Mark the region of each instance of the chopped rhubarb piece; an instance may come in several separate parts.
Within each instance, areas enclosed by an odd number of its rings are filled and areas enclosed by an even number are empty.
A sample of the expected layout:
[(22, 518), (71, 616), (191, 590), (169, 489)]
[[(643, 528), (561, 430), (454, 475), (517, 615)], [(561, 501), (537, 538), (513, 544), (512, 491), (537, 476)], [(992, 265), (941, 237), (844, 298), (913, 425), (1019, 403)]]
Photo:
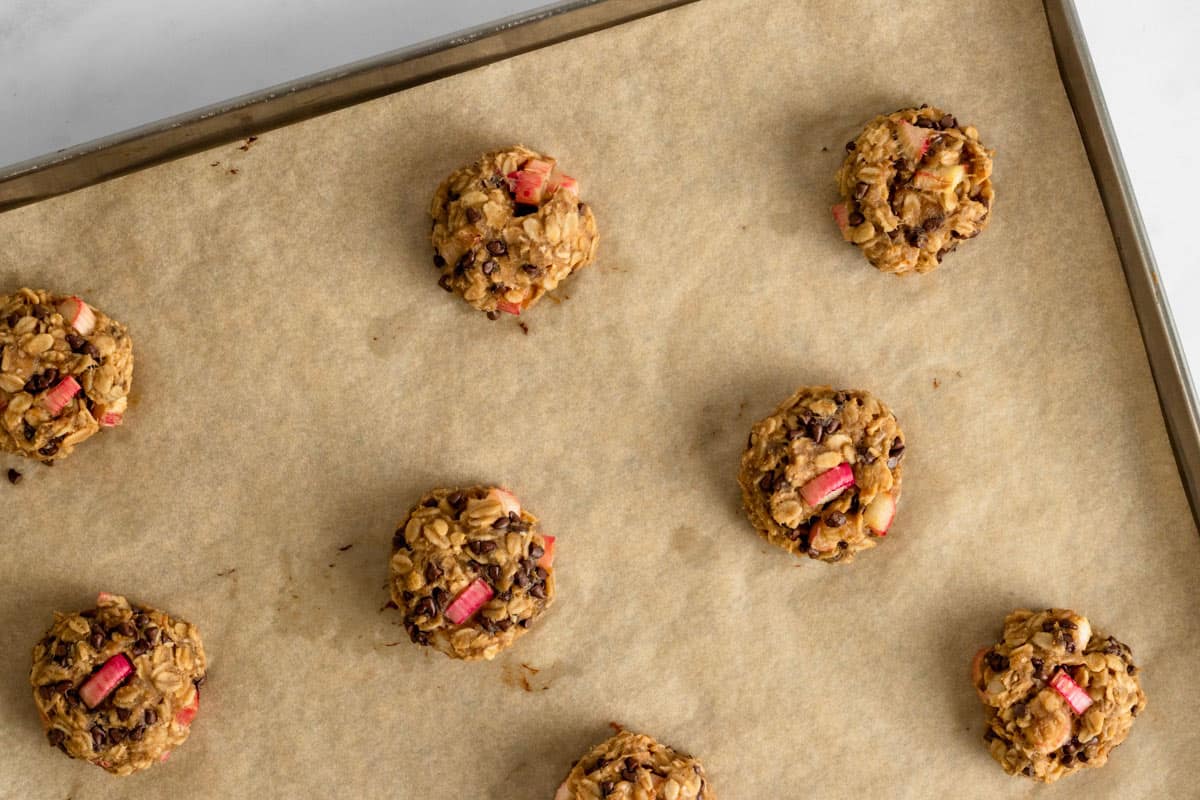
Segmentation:
[(522, 165), (521, 170), (544, 176), (550, 176), (555, 168), (555, 162), (553, 159), (549, 160), (545, 160), (530, 158)]
[(82, 685), (79, 690), (80, 699), (90, 708), (94, 708), (114, 691), (133, 671), (133, 666), (127, 657), (122, 654), (117, 654), (106, 661), (103, 666)]
[(118, 596), (104, 591), (98, 593), (97, 600), (97, 604), (98, 606), (110, 604), (116, 600)]
[(493, 488), (490, 495), (500, 502), (502, 509), (505, 514), (514, 513), (520, 514), (521, 508), (520, 504), (516, 497), (510, 492), (501, 488)]
[(165, 751), (159, 758), (160, 763), (167, 761), (170, 756), (172, 751)]
[(931, 132), (927, 129), (919, 128), (906, 121), (902, 121), (899, 126), (899, 139), (902, 147), (908, 157), (914, 161), (919, 161), (929, 149), (931, 137)]
[(1050, 684), (1066, 701), (1076, 715), (1082, 715), (1093, 703), (1091, 697), (1072, 678), (1065, 669), (1061, 669), (1050, 679)]
[(552, 194), (560, 190), (578, 194), (578, 182), (571, 176), (559, 173), (556, 169), (549, 177), (546, 192)]
[(537, 565), (548, 570), (553, 563), (555, 550), (555, 537), (547, 535), (543, 535), (544, 545), (544, 554), (537, 560)]
[(189, 705), (182, 708), (176, 713), (174, 722), (182, 726), (189, 726), (197, 714), (199, 707), (199, 693), (197, 690), (193, 700)]
[(80, 298), (73, 296), (58, 305), (57, 309), (67, 323), (73, 327), (80, 334), (86, 336), (91, 334), (95, 327), (95, 316), (93, 310)]
[(816, 507), (833, 499), (839, 495), (846, 489), (854, 485), (855, 480), (852, 468), (849, 463), (844, 462), (838, 466), (824, 472), (810, 480), (801, 487), (800, 492), (803, 499), (810, 506)]
[(521, 307), (520, 304), (504, 300), (502, 300), (497, 302), (497, 308), (503, 312), (515, 315), (520, 315), (521, 311)]
[(73, 376), (68, 375), (44, 395), (42, 402), (46, 409), (53, 415), (58, 415), (82, 388)]
[(123, 420), (123, 414), (127, 407), (127, 398), (118, 398), (112, 405), (98, 404), (94, 407), (93, 412), (94, 416), (102, 427), (115, 427), (121, 424)]
[(538, 205), (541, 201), (545, 190), (547, 179), (546, 175), (525, 170), (521, 170), (516, 173), (513, 191), (517, 202), (530, 205)]
[(822, 520), (817, 520), (809, 529), (809, 548), (821, 553), (827, 553), (835, 550), (840, 537), (836, 529), (827, 527)]
[(481, 608), (495, 594), (492, 588), (483, 578), (477, 578), (462, 591), (450, 604), (444, 613), (446, 618), (456, 625), (461, 625)]
[(846, 203), (840, 203), (832, 206), (832, 214), (840, 230), (845, 233), (849, 227), (849, 211)]
[(896, 502), (892, 494), (881, 494), (872, 500), (864, 510), (863, 519), (867, 526), (879, 536), (885, 535), (889, 529), (896, 512)]

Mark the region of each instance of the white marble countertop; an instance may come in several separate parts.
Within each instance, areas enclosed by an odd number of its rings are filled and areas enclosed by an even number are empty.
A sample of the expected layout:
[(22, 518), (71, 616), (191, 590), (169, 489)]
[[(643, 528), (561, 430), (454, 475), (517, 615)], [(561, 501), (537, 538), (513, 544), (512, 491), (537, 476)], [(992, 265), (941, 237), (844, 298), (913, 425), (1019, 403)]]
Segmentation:
[[(207, 0), (199, 3), (149, 0), (3, 0), (0, 13), (0, 164), (9, 164), (313, 73), (547, 5), (533, 0), (291, 0)], [(1184, 0), (1144, 0), (1134, 5), (1116, 0), (1076, 0), (1092, 53), (1189, 362), (1200, 371), (1200, 315), (1191, 311), (1200, 299), (1200, 250), (1192, 242), (1195, 213), (1178, 193), (1200, 165), (1200, 5)]]

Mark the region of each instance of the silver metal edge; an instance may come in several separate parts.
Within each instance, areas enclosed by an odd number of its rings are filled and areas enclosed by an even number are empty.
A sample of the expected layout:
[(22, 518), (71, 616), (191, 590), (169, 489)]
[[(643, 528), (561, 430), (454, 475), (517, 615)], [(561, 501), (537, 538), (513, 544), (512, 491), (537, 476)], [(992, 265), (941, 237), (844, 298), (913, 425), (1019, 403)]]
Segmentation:
[(316, 74), (10, 166), (0, 166), (0, 212), (69, 192), (170, 160), (494, 62), (685, 4), (695, 0), (564, 0), (540, 9)]
[(1200, 527), (1200, 427), (1196, 394), (1132, 188), (1074, 4), (1072, 0), (1043, 0), (1062, 80), (1075, 115), (1124, 270), (1170, 440), (1195, 522)]

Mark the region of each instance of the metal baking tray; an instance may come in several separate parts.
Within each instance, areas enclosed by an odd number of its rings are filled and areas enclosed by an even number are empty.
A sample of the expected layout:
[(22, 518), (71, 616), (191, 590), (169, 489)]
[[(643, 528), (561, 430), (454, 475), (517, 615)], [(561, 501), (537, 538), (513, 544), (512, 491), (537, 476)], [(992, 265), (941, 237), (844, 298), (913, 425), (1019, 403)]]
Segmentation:
[[(569, 0), (524, 14), (307, 77), (21, 163), (0, 168), (0, 212), (66, 193), (170, 160), (569, 39), (689, 3), (695, 0)], [(1043, 4), (1061, 76), (1085, 146), (1123, 268), (1183, 486), (1198, 526), (1200, 521), (1200, 433), (1197, 399), (1146, 233), (1072, 0), (1044, 0)]]

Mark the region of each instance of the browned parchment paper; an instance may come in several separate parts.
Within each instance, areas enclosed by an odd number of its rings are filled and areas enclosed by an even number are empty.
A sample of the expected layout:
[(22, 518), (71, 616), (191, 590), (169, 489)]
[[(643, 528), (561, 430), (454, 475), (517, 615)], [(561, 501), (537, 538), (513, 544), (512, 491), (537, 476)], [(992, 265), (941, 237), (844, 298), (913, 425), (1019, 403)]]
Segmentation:
[[(52, 469), (27, 464), (22, 485), (0, 484), (5, 556), (0, 562), (0, 794), (27, 799), (317, 797), (548, 800), (572, 761), (621, 722), (702, 757), (723, 800), (790, 798), (1191, 797), (1200, 745), (1196, 683), (1200, 543), (1186, 508), (1115, 251), (1059, 78), (1039, 3), (707, 1), (265, 135), (244, 152), (235, 144), (0, 217), (0, 284), (80, 292), (134, 331), (137, 399), (124, 428), (98, 438)], [(45, 744), (26, 685), (30, 649), (57, 610), (90, 605), (97, 589), (123, 592), (198, 623), (211, 653), (211, 672), (193, 737), (165, 766), (124, 781), (63, 757)], [(424, 488), (477, 481), (507, 482), (559, 539), (559, 601), (534, 632), (494, 663), (461, 664), (408, 644), (395, 612), (381, 610), (392, 527)], [(764, 545), (742, 518), (734, 475), (749, 426), (803, 382), (869, 388), (891, 404), (907, 430), (909, 452), (901, 513), (885, 544), (846, 569), (793, 559)], [(1047, 789), (1004, 775), (981, 744), (982, 716), (966, 675), (975, 648), (994, 639), (1006, 611), (1019, 606), (1072, 606), (1134, 647), (1150, 704), (1110, 763)], [(490, 322), (435, 286), (425, 209), (440, 178), (484, 149), (516, 141), (548, 151), (578, 178), (603, 227), (600, 261), (520, 321)], [(952, 110), (997, 149), (995, 224), (931, 275), (903, 280), (876, 273), (837, 234), (828, 212), (844, 144), (871, 115), (924, 100)]]

